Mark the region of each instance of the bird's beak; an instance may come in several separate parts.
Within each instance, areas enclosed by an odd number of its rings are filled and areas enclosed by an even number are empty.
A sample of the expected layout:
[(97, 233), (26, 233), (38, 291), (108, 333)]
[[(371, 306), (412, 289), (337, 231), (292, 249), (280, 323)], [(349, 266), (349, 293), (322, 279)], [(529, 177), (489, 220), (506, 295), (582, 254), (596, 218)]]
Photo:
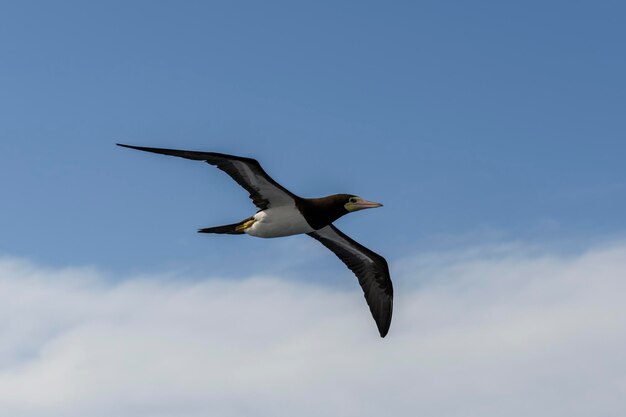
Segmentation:
[(375, 208), (383, 206), (383, 204), (375, 202), (365, 200), (361, 200), (352, 204), (353, 211), (372, 208)]

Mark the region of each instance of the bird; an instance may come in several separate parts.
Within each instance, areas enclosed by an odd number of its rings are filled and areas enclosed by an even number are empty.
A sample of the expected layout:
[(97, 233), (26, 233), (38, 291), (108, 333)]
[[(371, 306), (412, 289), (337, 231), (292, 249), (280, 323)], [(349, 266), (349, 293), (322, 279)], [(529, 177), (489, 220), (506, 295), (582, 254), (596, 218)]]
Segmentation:
[(361, 210), (382, 207), (380, 203), (369, 201), (352, 194), (335, 194), (320, 198), (302, 198), (291, 192), (271, 178), (256, 159), (219, 153), (136, 146), (117, 143), (121, 147), (205, 162), (222, 170), (248, 192), (251, 200), (258, 210), (255, 214), (239, 222), (221, 226), (198, 229), (199, 233), (210, 233), (239, 235), (243, 234), (263, 238), (271, 238), (302, 234), (306, 234), (315, 239), (334, 253), (354, 274), (358, 280), (381, 337), (385, 338), (390, 328), (393, 306), (393, 288), (387, 261), (380, 255), (360, 244), (339, 230), (333, 223), (344, 215)]

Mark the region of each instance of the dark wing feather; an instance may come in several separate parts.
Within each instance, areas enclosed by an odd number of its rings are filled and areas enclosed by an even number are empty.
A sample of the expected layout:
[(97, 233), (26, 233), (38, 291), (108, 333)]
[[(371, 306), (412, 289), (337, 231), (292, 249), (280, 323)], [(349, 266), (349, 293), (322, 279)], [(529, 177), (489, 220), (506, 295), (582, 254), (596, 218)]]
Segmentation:
[(218, 153), (144, 147), (118, 144), (118, 146), (144, 151), (196, 160), (204, 161), (219, 168), (230, 176), (240, 185), (248, 191), (253, 202), (259, 209), (263, 210), (273, 206), (293, 205), (298, 197), (283, 187), (275, 181), (264, 171), (259, 162), (254, 159)]
[(386, 336), (390, 326), (393, 306), (393, 288), (387, 262), (383, 257), (364, 247), (340, 231), (332, 224), (321, 229), (308, 234), (319, 241), (325, 246), (336, 254), (343, 263), (356, 275), (363, 290), (365, 297), (382, 338)]

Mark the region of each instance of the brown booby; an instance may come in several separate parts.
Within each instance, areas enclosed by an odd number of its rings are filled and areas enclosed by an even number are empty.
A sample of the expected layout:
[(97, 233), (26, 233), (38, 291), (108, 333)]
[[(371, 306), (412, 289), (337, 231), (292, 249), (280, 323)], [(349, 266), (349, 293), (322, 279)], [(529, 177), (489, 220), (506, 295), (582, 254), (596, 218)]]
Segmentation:
[(381, 337), (385, 337), (390, 327), (393, 303), (393, 289), (386, 260), (381, 256), (363, 246), (340, 231), (332, 223), (344, 215), (359, 210), (379, 207), (383, 204), (368, 201), (352, 194), (338, 194), (320, 198), (302, 198), (289, 191), (272, 179), (255, 159), (218, 153), (165, 149), (117, 144), (123, 147), (144, 151), (202, 161), (215, 166), (225, 172), (250, 193), (250, 197), (259, 210), (256, 214), (240, 222), (222, 226), (199, 229), (200, 233), (239, 234), (246, 234), (257, 237), (271, 238), (305, 233), (317, 240), (336, 254), (341, 261), (355, 274), (359, 281)]

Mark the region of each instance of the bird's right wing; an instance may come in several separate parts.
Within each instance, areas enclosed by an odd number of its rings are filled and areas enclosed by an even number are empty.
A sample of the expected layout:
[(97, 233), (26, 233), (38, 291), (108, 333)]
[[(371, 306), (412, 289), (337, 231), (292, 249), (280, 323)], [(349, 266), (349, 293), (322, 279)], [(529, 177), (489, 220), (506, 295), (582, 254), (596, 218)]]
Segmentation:
[(168, 149), (145, 147), (117, 144), (119, 146), (144, 151), (196, 160), (204, 161), (219, 168), (230, 176), (240, 185), (248, 191), (253, 202), (259, 209), (264, 210), (271, 207), (293, 205), (298, 197), (273, 180), (263, 169), (257, 160), (243, 157), (218, 153)]
[(343, 263), (356, 275), (363, 290), (365, 298), (378, 328), (381, 337), (385, 337), (390, 327), (393, 305), (393, 288), (386, 260), (381, 256), (363, 246), (346, 235), (331, 224), (321, 229), (307, 234), (314, 238), (336, 254)]

